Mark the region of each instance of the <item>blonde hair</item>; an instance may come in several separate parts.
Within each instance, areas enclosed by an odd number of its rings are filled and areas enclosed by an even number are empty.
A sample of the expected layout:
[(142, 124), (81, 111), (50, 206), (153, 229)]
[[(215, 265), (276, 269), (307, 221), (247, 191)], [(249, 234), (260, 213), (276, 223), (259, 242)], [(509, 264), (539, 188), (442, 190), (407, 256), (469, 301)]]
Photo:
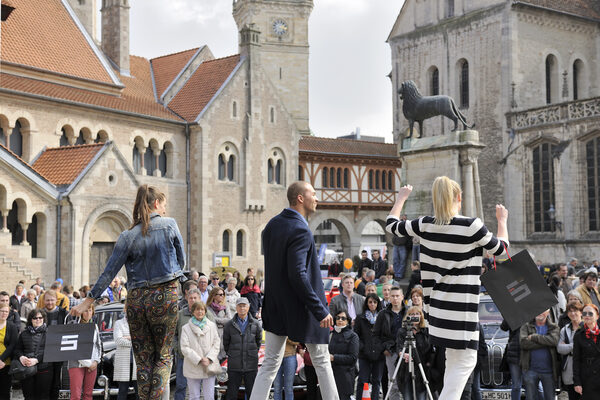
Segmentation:
[(435, 179), (432, 188), (432, 195), (435, 219), (435, 224), (440, 225), (448, 225), (454, 216), (456, 202), (458, 201), (458, 198), (461, 193), (461, 189), (459, 184), (453, 180), (445, 176), (440, 176)]
[(423, 312), (419, 307), (415, 306), (411, 306), (406, 312), (404, 320), (405, 319), (406, 321), (409, 317), (409, 314), (412, 313), (419, 312), (420, 316), (419, 328), (426, 328), (427, 326), (425, 321)]

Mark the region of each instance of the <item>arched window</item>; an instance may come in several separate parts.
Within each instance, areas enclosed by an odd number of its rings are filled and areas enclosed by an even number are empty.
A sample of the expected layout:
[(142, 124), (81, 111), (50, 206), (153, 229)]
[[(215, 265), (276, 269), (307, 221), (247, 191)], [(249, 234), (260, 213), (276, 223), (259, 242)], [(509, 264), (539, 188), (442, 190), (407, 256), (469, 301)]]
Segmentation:
[(132, 159), (133, 163), (133, 169), (136, 174), (139, 174), (141, 169), (141, 156), (139, 151), (137, 145), (134, 144), (133, 149)]
[(556, 145), (549, 143), (541, 143), (533, 149), (533, 198), (534, 220), (534, 232), (549, 232), (554, 231), (554, 228), (549, 210), (555, 206), (554, 185), (553, 160), (552, 154)]
[(219, 154), (218, 159), (218, 179), (221, 180), (225, 180), (226, 171), (224, 155), (223, 154)]
[(232, 106), (232, 116), (233, 118), (237, 118), (237, 102), (235, 101), (233, 101)]
[(304, 170), (302, 166), (303, 165), (298, 165), (298, 180), (303, 181), (304, 179)]
[(382, 186), (381, 186), (383, 190), (386, 190), (387, 180), (387, 175), (386, 171), (382, 171)]
[(237, 149), (233, 143), (227, 142), (222, 145), (218, 153), (218, 161), (217, 165), (218, 179), (222, 181), (228, 181), (235, 182), (238, 178), (238, 172), (236, 171), (237, 165), (237, 159), (238, 153)]
[(280, 159), (278, 159), (275, 168), (275, 183), (278, 184), (282, 184), (282, 160)]
[(322, 169), (322, 186), (323, 188), (327, 188), (328, 186), (328, 167), (327, 169), (326, 167)]
[(330, 182), (329, 183), (329, 187), (334, 188), (335, 188), (335, 170), (332, 166), (329, 171)]
[(60, 142), (59, 146), (61, 147), (70, 145), (69, 144), (69, 141), (67, 135), (67, 133), (65, 128), (64, 126), (61, 130), (62, 134), (60, 138)]
[(235, 157), (234, 155), (230, 155), (228, 160), (227, 163), (227, 179), (230, 181), (234, 181), (234, 175), (235, 161)]
[(17, 121), (10, 137), (9, 144), (10, 150), (14, 153), (20, 157), (22, 157), (23, 153), (23, 139), (21, 131), (21, 122)]
[(439, 95), (439, 71), (435, 66), (431, 74), (431, 95)]
[(546, 97), (546, 104), (550, 104), (558, 100), (558, 69), (557, 60), (554, 55), (551, 54), (546, 57), (545, 64), (545, 75)]
[(242, 257), (244, 254), (244, 234), (242, 230), (238, 230), (236, 234), (236, 256)]
[(149, 145), (145, 150), (144, 157), (144, 166), (146, 170), (146, 175), (151, 176), (153, 175), (154, 171), (156, 168), (156, 158), (152, 149)]
[(7, 221), (7, 227), (11, 233), (11, 245), (19, 245), (23, 238), (23, 231), (21, 226), (18, 220), (19, 218), (19, 206), (17, 201), (13, 201), (11, 208), (8, 214)]
[(337, 182), (337, 188), (341, 188), (342, 186), (342, 170), (341, 168), (337, 168), (337, 174), (336, 178)]
[(394, 190), (393, 179), (393, 173), (394, 172), (390, 171), (388, 173), (388, 190)]
[(586, 143), (587, 189), (589, 229), (591, 231), (600, 231), (600, 161), (600, 137), (596, 137)]
[(165, 177), (167, 173), (167, 155), (164, 147), (162, 148), (159, 154), (159, 158), (158, 158), (160, 175), (161, 177)]
[(573, 64), (573, 99), (577, 101), (580, 97), (580, 91), (583, 87), (582, 84), (583, 66), (583, 62), (578, 58)]
[(75, 145), (81, 145), (85, 144), (85, 141), (84, 134), (83, 130), (80, 130), (79, 134), (76, 140)]
[(273, 179), (274, 170), (273, 166), (272, 159), (268, 159), (267, 161), (268, 173), (268, 183), (273, 183), (274, 177)]
[(369, 170), (368, 179), (368, 187), (371, 191), (373, 188), (373, 170)]
[(0, 125), (0, 144), (6, 146), (6, 138), (4, 130)]
[(467, 61), (464, 59), (460, 65), (460, 108), (469, 108), (469, 66)]
[(375, 188), (377, 191), (380, 187), (380, 172), (381, 171), (377, 170), (375, 172)]
[(348, 187), (349, 189), (349, 170), (350, 169), (346, 168), (344, 170), (344, 183), (343, 187), (347, 189)]
[(229, 252), (230, 250), (230, 232), (227, 230), (225, 230), (222, 235), (222, 251), (225, 252)]

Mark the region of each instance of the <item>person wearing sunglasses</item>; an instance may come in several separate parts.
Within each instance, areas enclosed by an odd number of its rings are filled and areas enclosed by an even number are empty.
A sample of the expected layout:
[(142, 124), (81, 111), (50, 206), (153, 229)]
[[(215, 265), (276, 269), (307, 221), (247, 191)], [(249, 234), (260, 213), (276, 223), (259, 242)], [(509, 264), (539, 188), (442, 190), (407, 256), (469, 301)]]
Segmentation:
[(336, 314), (334, 319), (335, 323), (329, 345), (329, 350), (333, 373), (340, 400), (349, 400), (351, 395), (354, 394), (355, 370), (355, 366), (358, 359), (359, 349), (359, 340), (358, 336), (352, 329), (351, 319), (345, 310)]
[[(224, 325), (233, 317), (234, 313), (231, 312), (226, 301), (225, 292), (219, 285), (211, 290), (207, 303), (207, 309), (206, 313), (208, 318), (212, 321), (216, 323), (217, 328), (220, 340), (222, 338)], [(226, 356), (221, 340), (220, 352), (218, 356), (219, 360), (223, 360)]]
[(598, 326), (598, 322), (599, 312), (598, 307), (592, 304), (586, 304), (581, 314), (583, 319), (584, 325), (574, 336), (573, 356), (573, 379), (575, 392), (582, 395), (581, 400), (590, 400), (600, 398), (600, 381), (598, 378), (600, 375), (600, 330)]
[(254, 276), (248, 274), (244, 280), (244, 284), (240, 292), (242, 297), (246, 297), (248, 300), (250, 305), (250, 309), (249, 311), (252, 316), (257, 319), (261, 319), (262, 298), (262, 294)]
[(15, 360), (17, 359), (26, 367), (37, 365), (37, 374), (22, 380), (21, 384), (25, 400), (48, 400), (49, 398), (53, 381), (53, 370), (50, 364), (43, 362), (47, 325), (47, 321), (46, 312), (42, 309), (34, 309), (28, 316), (25, 329), (21, 333), (13, 356)]

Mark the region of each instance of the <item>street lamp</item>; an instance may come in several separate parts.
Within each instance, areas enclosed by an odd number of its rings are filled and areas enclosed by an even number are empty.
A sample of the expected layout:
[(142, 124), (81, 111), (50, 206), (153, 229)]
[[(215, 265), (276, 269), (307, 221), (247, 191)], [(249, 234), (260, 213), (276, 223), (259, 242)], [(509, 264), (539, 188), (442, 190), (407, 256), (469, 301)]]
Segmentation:
[(547, 211), (547, 213), (553, 225), (560, 231), (562, 231), (562, 222), (556, 220), (556, 211), (553, 204), (552, 203)]

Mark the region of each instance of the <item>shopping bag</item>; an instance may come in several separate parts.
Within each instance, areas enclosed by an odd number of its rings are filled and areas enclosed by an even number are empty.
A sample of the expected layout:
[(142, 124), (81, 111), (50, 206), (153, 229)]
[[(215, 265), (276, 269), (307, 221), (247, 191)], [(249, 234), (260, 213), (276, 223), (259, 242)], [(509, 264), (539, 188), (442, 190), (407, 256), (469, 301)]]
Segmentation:
[(48, 327), (46, 334), (46, 338), (43, 362), (54, 362), (76, 360), (90, 359), (92, 354), (95, 329), (95, 324), (91, 323), (83, 324), (52, 325)]
[(536, 265), (527, 250), (523, 250), (505, 262), (499, 264), (482, 275), (481, 282), (484, 286), (512, 330), (518, 329), (522, 325), (553, 306), (558, 302), (557, 297), (552, 292), (541, 275)]

